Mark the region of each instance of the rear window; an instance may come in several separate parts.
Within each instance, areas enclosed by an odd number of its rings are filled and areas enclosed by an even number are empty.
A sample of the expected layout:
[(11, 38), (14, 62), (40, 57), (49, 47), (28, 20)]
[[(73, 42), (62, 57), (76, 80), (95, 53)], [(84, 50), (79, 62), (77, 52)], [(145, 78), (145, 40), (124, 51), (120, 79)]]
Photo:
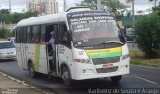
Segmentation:
[(15, 45), (11, 42), (2, 42), (4, 43), (0, 43), (0, 49), (11, 48), (15, 48)]

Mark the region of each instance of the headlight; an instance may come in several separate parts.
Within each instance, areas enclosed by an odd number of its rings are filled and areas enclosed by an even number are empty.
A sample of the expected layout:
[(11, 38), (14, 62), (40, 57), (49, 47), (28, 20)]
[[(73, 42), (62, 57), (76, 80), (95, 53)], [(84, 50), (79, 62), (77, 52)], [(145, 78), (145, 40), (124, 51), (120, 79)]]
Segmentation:
[(120, 58), (123, 60), (124, 60), (130, 57), (129, 54), (125, 54), (127, 55), (124, 55)]
[(90, 60), (91, 59), (74, 59), (75, 62), (84, 63), (91, 63)]

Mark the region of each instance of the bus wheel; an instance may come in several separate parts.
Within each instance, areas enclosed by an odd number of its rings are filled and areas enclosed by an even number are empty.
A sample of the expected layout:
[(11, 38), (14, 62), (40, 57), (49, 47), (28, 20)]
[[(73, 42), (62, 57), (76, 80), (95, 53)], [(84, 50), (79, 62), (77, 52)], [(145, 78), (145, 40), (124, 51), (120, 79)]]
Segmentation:
[(62, 78), (65, 85), (70, 86), (72, 85), (72, 81), (69, 70), (65, 65), (62, 70)]
[(28, 67), (29, 75), (34, 78), (34, 77), (38, 76), (37, 75), (35, 71), (35, 69), (33, 65), (33, 64), (30, 63)]
[(112, 82), (118, 83), (116, 82), (118, 82), (122, 79), (122, 75), (118, 76), (111, 77)]

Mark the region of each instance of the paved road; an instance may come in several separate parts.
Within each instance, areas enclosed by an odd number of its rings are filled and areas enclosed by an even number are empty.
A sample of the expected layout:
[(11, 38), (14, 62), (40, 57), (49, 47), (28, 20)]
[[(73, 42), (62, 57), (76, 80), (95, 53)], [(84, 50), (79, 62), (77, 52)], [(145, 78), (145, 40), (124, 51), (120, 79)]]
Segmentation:
[(116, 84), (113, 83), (109, 80), (111, 79), (100, 79), (88, 80), (76, 82), (76, 84), (75, 86), (71, 88), (64, 85), (63, 84), (61, 80), (61, 79), (56, 78), (50, 79), (49, 80), (47, 76), (43, 75), (39, 78), (34, 78), (34, 79), (29, 76), (28, 72), (23, 70), (18, 67), (15, 61), (2, 61), (4, 62), (0, 62), (0, 71), (4, 72), (14, 77), (27, 82), (28, 83), (32, 85), (35, 85), (44, 88), (50, 88), (51, 91), (52, 89), (55, 93), (60, 94), (87, 94), (91, 88), (160, 88), (160, 70), (156, 69), (143, 68), (139, 67), (131, 66), (131, 73), (128, 75), (123, 76), (123, 78), (120, 83)]

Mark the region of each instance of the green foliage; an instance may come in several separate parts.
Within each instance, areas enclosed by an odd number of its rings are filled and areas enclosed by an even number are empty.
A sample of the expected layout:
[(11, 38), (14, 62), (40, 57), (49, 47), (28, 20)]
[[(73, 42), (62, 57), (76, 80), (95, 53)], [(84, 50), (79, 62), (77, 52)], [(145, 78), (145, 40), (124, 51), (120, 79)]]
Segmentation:
[(121, 21), (123, 17), (123, 15), (116, 15), (116, 19), (117, 21)]
[(17, 13), (10, 14), (6, 12), (1, 12), (5, 10), (3, 9), (1, 10), (0, 11), (1, 11), (0, 14), (0, 22), (8, 24), (12, 23), (16, 23), (23, 19), (31, 17), (37, 16), (37, 13), (33, 12)]
[(23, 19), (31, 17), (33, 17), (37, 16), (37, 13), (33, 12), (27, 12), (25, 13), (14, 13), (12, 16), (12, 23), (16, 23)]
[(138, 59), (131, 59), (131, 64), (140, 65), (141, 63), (142, 62)]
[[(118, 9), (123, 9), (127, 7), (128, 6), (126, 6), (123, 4), (118, 0), (102, 0), (102, 6), (106, 6), (110, 8), (112, 11), (116, 11)], [(80, 3), (82, 4), (77, 4), (83, 6), (87, 6), (91, 8), (92, 9), (96, 9), (97, 4), (96, 6), (97, 2), (97, 0), (84, 0)]]
[(136, 41), (139, 47), (145, 54), (148, 58), (156, 58), (160, 57), (160, 16), (153, 14), (151, 15), (145, 16), (140, 19), (135, 25), (135, 31)]
[(7, 14), (9, 14), (9, 12), (10, 14), (9, 9), (2, 9), (1, 8), (0, 13)]
[(118, 0), (102, 0), (102, 4), (103, 4), (110, 8), (113, 12), (117, 11), (117, 9), (123, 9), (127, 7), (127, 6), (123, 4)]
[(123, 27), (127, 28), (133, 28), (133, 25), (132, 24), (128, 24)]
[(8, 29), (2, 28), (0, 30), (0, 38), (4, 39), (5, 38), (9, 38), (11, 35), (11, 33)]
[(79, 4), (76, 5), (79, 6), (87, 6), (92, 9), (96, 9), (96, 6), (97, 0), (84, 0)]
[(11, 33), (11, 37), (15, 37), (15, 31), (12, 31)]
[(160, 16), (160, 5), (153, 8), (153, 10), (154, 12), (152, 13), (156, 14)]

